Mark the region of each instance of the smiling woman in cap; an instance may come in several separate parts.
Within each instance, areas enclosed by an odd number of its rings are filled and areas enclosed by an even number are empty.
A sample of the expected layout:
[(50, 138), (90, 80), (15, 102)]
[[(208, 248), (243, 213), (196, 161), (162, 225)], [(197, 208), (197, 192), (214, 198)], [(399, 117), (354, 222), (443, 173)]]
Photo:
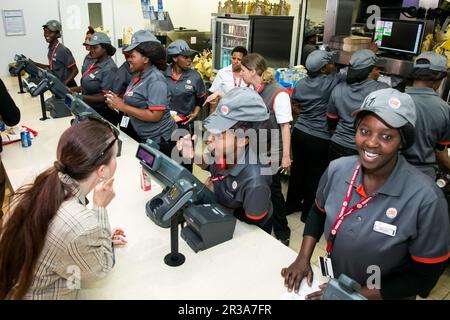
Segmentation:
[[(205, 99), (206, 93), (205, 85), (201, 76), (196, 70), (192, 69), (192, 57), (197, 51), (192, 50), (184, 40), (178, 39), (171, 43), (167, 48), (167, 54), (172, 62), (164, 73), (168, 82), (168, 88), (171, 96), (170, 103), (170, 109), (186, 119), (178, 122), (178, 126), (187, 130), (192, 133), (193, 131), (193, 121), (197, 118)], [(192, 167), (189, 167), (188, 170), (192, 171)]]
[(56, 20), (51, 20), (42, 26), (44, 31), (44, 38), (49, 45), (48, 48), (48, 64), (35, 63), (38, 67), (51, 70), (54, 75), (66, 85), (69, 87), (74, 87), (77, 85), (74, 79), (79, 72), (74, 58), (70, 50), (57, 40), (61, 37), (62, 27), (60, 22)]
[(373, 51), (367, 49), (363, 49), (353, 53), (347, 74), (346, 82), (341, 83), (334, 88), (330, 97), (327, 109), (327, 114), (329, 130), (334, 133), (330, 141), (329, 160), (331, 161), (340, 157), (357, 154), (354, 138), (355, 133), (352, 114), (362, 103), (368, 94), (375, 91), (389, 87), (387, 84), (376, 81), (379, 75), (379, 68), (383, 65), (384, 61), (377, 58)]
[(82, 92), (82, 99), (113, 125), (117, 126), (120, 120), (118, 113), (107, 106), (104, 92), (112, 90), (116, 73), (118, 69), (112, 57), (117, 50), (112, 46), (110, 38), (105, 33), (99, 32), (95, 32), (89, 41), (90, 56), (93, 60), (92, 64), (83, 72), (80, 87), (70, 88), (72, 92)]
[(114, 94), (108, 95), (107, 102), (110, 108), (118, 110), (128, 115), (123, 117), (120, 125), (129, 129), (127, 133), (140, 142), (144, 142), (148, 139), (152, 139), (155, 143), (159, 144), (160, 151), (169, 156), (175, 144), (171, 139), (172, 132), (178, 127), (170, 115), (169, 108), (167, 81), (162, 73), (167, 67), (166, 53), (164, 48), (153, 34), (144, 30), (140, 30), (133, 34), (131, 44), (123, 51), (130, 53), (128, 60), (130, 67), (130, 71), (138, 74), (132, 80), (125, 92), (123, 99)]
[(321, 176), (329, 164), (328, 154), (331, 135), (327, 126), (327, 106), (332, 90), (340, 83), (345, 80), (345, 74), (337, 73), (335, 64), (336, 52), (331, 52), (316, 50), (309, 55), (306, 61), (306, 66), (309, 76), (299, 81), (293, 91), (292, 100), (293, 107), (300, 110), (291, 136), (293, 159), (286, 202), (286, 214), (302, 211), (301, 220), (305, 222), (310, 209), (314, 202), (315, 192)]
[[(294, 263), (281, 271), (288, 289), (298, 291), (301, 280), (306, 277), (311, 284), (313, 275), (309, 262), (317, 242), (323, 233), (328, 242), (327, 253), (331, 259), (334, 278), (345, 274), (356, 281), (363, 287), (358, 291), (368, 299), (398, 299), (415, 298), (416, 294), (425, 298), (435, 285), (449, 256), (450, 228), (447, 212), (447, 204), (444, 196), (434, 182), (410, 164), (399, 154), (399, 150), (409, 147), (414, 142), (415, 106), (410, 96), (393, 89), (381, 89), (370, 94), (355, 115), (356, 141), (359, 156), (345, 157), (333, 161), (321, 179), (316, 197), (316, 203), (308, 216), (300, 252)], [(375, 265), (379, 271), (378, 287), (371, 289), (366, 286), (373, 285), (373, 274), (366, 271)], [(309, 295), (307, 299), (320, 299), (326, 286), (322, 286), (322, 290)]]
[[(250, 140), (249, 137), (257, 137), (268, 125), (269, 114), (263, 100), (252, 88), (235, 88), (230, 91), (221, 99), (215, 112), (204, 120), (204, 126), (208, 133), (206, 142), (209, 153), (214, 156), (214, 160), (207, 158), (203, 167), (209, 169), (211, 176), (206, 183), (213, 191), (219, 203), (231, 209), (237, 218), (251, 224), (256, 224), (269, 233), (272, 227), (271, 223), (272, 207), (270, 196), (271, 174), (270, 169), (260, 163), (257, 151), (258, 141)], [(178, 148), (184, 154), (194, 158), (190, 136), (186, 136), (177, 143)]]

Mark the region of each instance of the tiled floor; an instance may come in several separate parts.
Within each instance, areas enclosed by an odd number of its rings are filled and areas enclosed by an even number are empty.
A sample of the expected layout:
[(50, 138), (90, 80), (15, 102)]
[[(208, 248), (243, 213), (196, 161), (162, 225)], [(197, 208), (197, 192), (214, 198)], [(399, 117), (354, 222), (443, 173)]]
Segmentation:
[[(291, 229), (290, 246), (294, 251), (298, 252), (300, 248), (304, 226), (304, 223), (300, 221), (300, 213), (295, 213), (288, 216), (288, 221), (290, 229)], [(448, 267), (429, 296), (425, 300), (450, 300), (450, 267)], [(326, 243), (323, 237), (317, 245), (313, 254), (312, 263), (317, 265), (318, 257), (326, 254)], [(195, 167), (194, 174), (203, 182), (209, 175), (207, 172)], [(283, 192), (285, 193), (287, 188), (287, 184), (283, 182)], [(424, 299), (418, 297), (419, 301)]]

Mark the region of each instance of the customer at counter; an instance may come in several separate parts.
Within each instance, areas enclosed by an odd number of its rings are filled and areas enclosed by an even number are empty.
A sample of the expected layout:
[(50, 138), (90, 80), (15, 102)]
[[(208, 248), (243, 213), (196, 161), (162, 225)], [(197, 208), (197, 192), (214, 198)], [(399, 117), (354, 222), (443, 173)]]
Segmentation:
[(388, 85), (377, 81), (380, 71), (384, 63), (384, 61), (376, 57), (373, 51), (367, 49), (363, 49), (353, 53), (348, 70), (346, 82), (336, 86), (332, 92), (327, 109), (327, 114), (330, 131), (334, 132), (330, 144), (329, 160), (331, 161), (343, 156), (356, 155), (354, 120), (352, 114), (362, 103), (368, 94), (377, 90), (390, 87)]
[(320, 178), (329, 164), (328, 158), (330, 135), (327, 123), (327, 106), (332, 90), (340, 83), (345, 80), (346, 76), (340, 73), (336, 73), (336, 67), (334, 63), (336, 57), (335, 53), (320, 50), (316, 50), (309, 55), (306, 61), (306, 66), (309, 76), (299, 81), (293, 91), (292, 100), (293, 108), (299, 108), (299, 114), (292, 133), (292, 149), (293, 157), (286, 202), (286, 214), (301, 211), (301, 220), (305, 222), (310, 209), (314, 202), (315, 194)]
[[(217, 201), (222, 205), (231, 209), (237, 218), (250, 224), (255, 224), (270, 234), (272, 227), (271, 219), (272, 213), (272, 204), (270, 194), (271, 172), (267, 165), (261, 164), (260, 158), (258, 154), (259, 134), (263, 129), (269, 129), (268, 123), (269, 115), (263, 99), (251, 88), (235, 88), (228, 92), (220, 101), (216, 111), (203, 121), (208, 134), (206, 142), (210, 154), (214, 156), (214, 159), (204, 158), (204, 163), (200, 165), (205, 169), (209, 169), (211, 176), (205, 184), (214, 192)], [(184, 157), (194, 159), (200, 158), (204, 155), (195, 158), (190, 134), (177, 141), (177, 146)], [(250, 140), (250, 137), (258, 137), (258, 141)], [(268, 141), (261, 141), (262, 144)]]
[(133, 137), (136, 141), (143, 142), (150, 138), (159, 145), (161, 152), (170, 157), (172, 150), (175, 146), (175, 142), (171, 140), (172, 133), (177, 129), (177, 125), (170, 115), (169, 109), (168, 88), (167, 82), (161, 71), (166, 70), (167, 66), (166, 52), (163, 46), (157, 41), (155, 41), (156, 37), (148, 31), (141, 30), (132, 35), (132, 43), (124, 50), (131, 53), (128, 60), (130, 64), (131, 72), (138, 73), (137, 77), (133, 78), (126, 91), (123, 99), (114, 94), (108, 95), (107, 100), (108, 106), (112, 109), (116, 109), (128, 115), (123, 117), (121, 123), (126, 126), (131, 126), (136, 133)]
[[(57, 147), (57, 159), (52, 167), (39, 175), (32, 184), (21, 187), (13, 196), (12, 209), (1, 232), (0, 243), (0, 299), (75, 299), (80, 288), (80, 282), (96, 280), (105, 277), (114, 265), (113, 238), (124, 235), (122, 230), (111, 232), (106, 208), (115, 195), (113, 187), (114, 175), (116, 169), (117, 137), (111, 126), (103, 120), (93, 119), (73, 125), (62, 134)], [(88, 208), (86, 196), (93, 191), (93, 209)], [(125, 244), (123, 238), (115, 244)]]
[(110, 38), (104, 33), (96, 32), (92, 37), (89, 43), (91, 57), (95, 60), (82, 75), (80, 87), (74, 87), (69, 89), (74, 93), (79, 92), (82, 94), (81, 99), (85, 102), (112, 124), (116, 126), (119, 122), (120, 118), (118, 112), (109, 108), (108, 107), (105, 100), (105, 91), (109, 91), (112, 90), (115, 77), (118, 68), (112, 58), (116, 51), (116, 50), (111, 44)]
[(415, 59), (414, 68), (410, 76), (413, 81), (412, 87), (407, 87), (405, 91), (411, 96), (415, 104), (417, 112), (416, 133), (416, 137), (415, 142), (411, 148), (403, 151), (403, 154), (407, 160), (409, 162), (434, 180), (436, 179), (436, 174), (438, 167), (435, 150), (443, 150), (446, 146), (450, 145), (450, 106), (437, 95), (436, 91), (440, 86), (443, 79), (447, 77), (447, 58), (434, 52), (427, 52), (420, 55)]
[[(418, 295), (425, 298), (435, 285), (450, 255), (450, 228), (446, 200), (440, 189), (420, 171), (408, 163), (399, 153), (400, 148), (408, 148), (414, 142), (415, 106), (410, 96), (393, 89), (382, 89), (369, 94), (358, 111), (355, 120), (356, 133), (355, 140), (359, 156), (343, 157), (332, 162), (322, 177), (317, 191), (316, 202), (308, 217), (299, 254), (294, 263), (281, 271), (286, 287), (297, 292), (304, 276), (311, 285), (313, 277), (310, 261), (314, 249), (322, 234), (327, 238), (327, 256), (331, 259), (334, 278), (344, 274), (356, 281), (363, 287), (358, 291), (368, 299), (411, 299)], [(368, 271), (370, 266), (376, 266), (381, 278), (374, 283), (373, 272)], [(321, 299), (325, 284), (320, 291), (308, 295), (306, 299)]]

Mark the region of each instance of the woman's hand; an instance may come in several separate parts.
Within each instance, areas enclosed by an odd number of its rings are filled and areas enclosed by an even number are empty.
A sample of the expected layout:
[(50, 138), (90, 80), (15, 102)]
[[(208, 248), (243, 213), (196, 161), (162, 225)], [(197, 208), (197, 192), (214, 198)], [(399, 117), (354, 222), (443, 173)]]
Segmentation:
[(281, 271), (281, 274), (284, 278), (285, 282), (285, 286), (287, 287), (289, 292), (294, 289), (294, 293), (298, 293), (301, 282), (303, 278), (307, 277), (307, 282), (310, 287), (312, 285), (313, 277), (313, 272), (311, 267), (310, 262), (303, 258), (299, 257), (287, 268), (283, 268)]
[(186, 116), (186, 118), (189, 119), (181, 124), (185, 125), (188, 124), (195, 120), (198, 116), (198, 113), (200, 112), (193, 112)]
[(328, 283), (325, 283), (319, 286), (319, 288), (321, 290), (312, 293), (306, 296), (305, 299), (306, 300), (322, 300), (323, 294), (326, 288), (327, 284)]
[(107, 106), (113, 110), (123, 111), (123, 108), (125, 104), (122, 98), (118, 97), (115, 93), (110, 93), (112, 94), (107, 94), (105, 95), (106, 101)]
[(196, 135), (190, 136), (192, 135), (188, 134), (179, 139), (176, 144), (178, 151), (182, 153), (181, 154), (183, 158), (192, 159), (194, 158), (194, 144), (196, 139)]
[(114, 246), (123, 246), (127, 244), (126, 236), (124, 230), (123, 230), (120, 228), (114, 228), (112, 231), (112, 233), (111, 238)]
[(216, 99), (218, 100), (221, 99), (224, 95), (224, 93), (219, 91), (218, 91), (214, 93), (213, 93), (207, 97), (203, 105), (204, 107), (207, 103), (214, 102), (218, 102), (213, 100), (217, 100)]
[(282, 169), (289, 170), (290, 167), (292, 162), (290, 156), (283, 156), (281, 162), (281, 167)]
[(214, 192), (214, 185), (212, 181), (211, 182), (211, 177), (208, 177), (205, 181), (204, 183), (206, 187), (207, 188), (211, 191)]
[(106, 207), (112, 200), (115, 196), (115, 193), (113, 187), (114, 177), (112, 177), (105, 182), (101, 182), (94, 188), (94, 192), (93, 197), (94, 206), (99, 207)]

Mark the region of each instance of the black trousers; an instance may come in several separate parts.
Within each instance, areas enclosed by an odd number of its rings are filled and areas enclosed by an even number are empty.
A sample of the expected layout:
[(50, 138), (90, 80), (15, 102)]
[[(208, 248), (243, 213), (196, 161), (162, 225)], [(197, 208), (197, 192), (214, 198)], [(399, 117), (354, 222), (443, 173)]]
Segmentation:
[(294, 127), (292, 135), (293, 162), (291, 166), (291, 172), (289, 180), (289, 186), (287, 196), (287, 208), (288, 212), (302, 211), (301, 220), (305, 223), (308, 214), (315, 200), (317, 188), (321, 177), (328, 166), (329, 162), (328, 160), (329, 140), (316, 137), (308, 134)]
[(328, 156), (330, 162), (337, 159), (341, 157), (356, 155), (358, 155), (358, 153), (356, 150), (342, 146), (332, 141), (331, 140), (330, 144)]
[(280, 240), (286, 240), (290, 238), (291, 231), (288, 225), (288, 222), (286, 216), (286, 205), (284, 197), (282, 193), (281, 180), (281, 175), (278, 173), (272, 176), (271, 193), (271, 197), (273, 208), (272, 224), (274, 233), (276, 238)]

